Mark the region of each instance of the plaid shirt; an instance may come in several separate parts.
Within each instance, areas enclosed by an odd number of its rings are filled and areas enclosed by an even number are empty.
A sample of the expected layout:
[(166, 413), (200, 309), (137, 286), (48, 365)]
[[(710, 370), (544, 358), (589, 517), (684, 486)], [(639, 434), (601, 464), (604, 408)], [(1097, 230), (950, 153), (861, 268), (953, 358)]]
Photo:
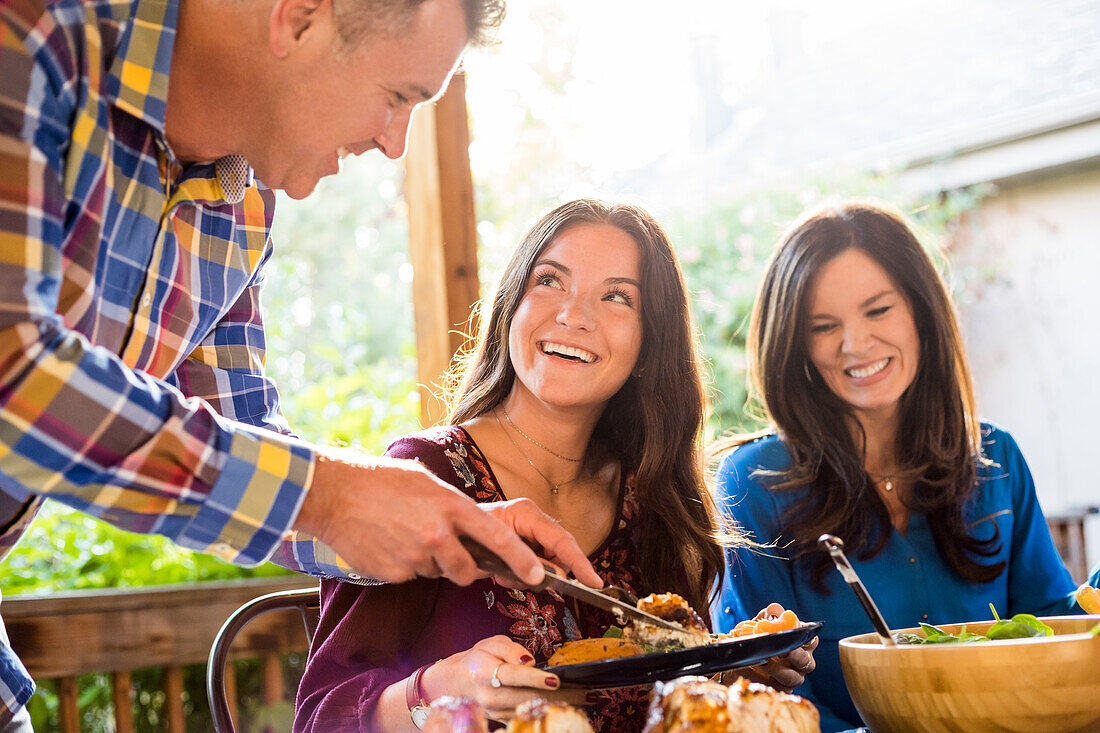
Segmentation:
[[(238, 564), (258, 564), (269, 558), (295, 518), (312, 475), (314, 450), (288, 433), (274, 385), (264, 374), (264, 336), (259, 304), (264, 262), (272, 255), (269, 236), (274, 194), (255, 182), (245, 160), (233, 155), (212, 163), (184, 165), (172, 154), (163, 131), (178, 0), (0, 0), (0, 489), (9, 507), (24, 504), (14, 517), (0, 517), (0, 559), (24, 531), (44, 497), (51, 497), (131, 531), (163, 534), (183, 546), (213, 553)], [(34, 689), (17, 658), (0, 643), (0, 717), (24, 704)]]

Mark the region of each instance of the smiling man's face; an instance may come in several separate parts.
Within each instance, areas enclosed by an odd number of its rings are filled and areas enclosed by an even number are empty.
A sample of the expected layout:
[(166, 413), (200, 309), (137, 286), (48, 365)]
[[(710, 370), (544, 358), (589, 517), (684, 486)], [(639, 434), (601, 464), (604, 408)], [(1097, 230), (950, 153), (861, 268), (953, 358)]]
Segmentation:
[(292, 29), (281, 36), (275, 26), (283, 16), (273, 15), (272, 46), (277, 55), (271, 95), (259, 105), (269, 111), (264, 120), (258, 120), (249, 150), (242, 151), (265, 186), (283, 190), (294, 199), (308, 197), (322, 177), (338, 173), (341, 156), (356, 155), (376, 149), (393, 160), (403, 156), (410, 117), (417, 106), (443, 93), (466, 45), (467, 34), (461, 0), (427, 0), (418, 6), (407, 27), (397, 37), (382, 31), (352, 48), (342, 48), (329, 0), (321, 0), (312, 11), (285, 14)]

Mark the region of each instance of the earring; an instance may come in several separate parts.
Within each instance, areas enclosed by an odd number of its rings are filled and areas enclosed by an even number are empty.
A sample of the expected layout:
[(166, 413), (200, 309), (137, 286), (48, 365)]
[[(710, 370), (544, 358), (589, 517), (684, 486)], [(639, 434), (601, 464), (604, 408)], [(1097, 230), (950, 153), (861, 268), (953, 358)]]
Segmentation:
[(643, 375), (644, 368), (639, 367), (639, 368), (633, 371), (631, 376), (635, 378), (639, 378)]

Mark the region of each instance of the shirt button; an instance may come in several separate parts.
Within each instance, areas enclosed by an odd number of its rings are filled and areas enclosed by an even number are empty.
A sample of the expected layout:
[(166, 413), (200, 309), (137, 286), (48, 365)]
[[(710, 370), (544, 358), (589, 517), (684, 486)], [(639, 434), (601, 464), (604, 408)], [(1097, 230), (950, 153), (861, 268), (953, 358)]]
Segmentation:
[(213, 548), (215, 552), (220, 553), (227, 553), (231, 552), (231, 547), (226, 543), (217, 543)]
[(353, 572), (349, 572), (347, 577), (352, 580), (361, 580), (362, 576)]
[(916, 562), (916, 558), (912, 557), (908, 559), (911, 564)]
[(928, 618), (928, 614), (923, 614), (922, 617), (923, 620), (927, 620)]
[(146, 292), (142, 299), (142, 306), (145, 308), (150, 308), (152, 301), (152, 296), (151, 292)]
[(726, 607), (724, 612), (728, 615), (733, 615), (733, 611), (732, 607)]

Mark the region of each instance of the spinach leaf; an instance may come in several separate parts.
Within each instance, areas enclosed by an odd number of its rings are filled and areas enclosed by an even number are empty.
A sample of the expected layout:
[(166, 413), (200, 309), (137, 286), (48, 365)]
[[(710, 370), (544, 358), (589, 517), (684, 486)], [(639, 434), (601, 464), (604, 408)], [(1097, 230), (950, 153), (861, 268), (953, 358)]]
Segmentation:
[(1002, 639), (1027, 638), (1053, 635), (1053, 629), (1030, 614), (1017, 614), (1010, 619), (1001, 619), (995, 608), (991, 602), (990, 607), (996, 622), (991, 626), (985, 635), (968, 632), (965, 626), (961, 627), (957, 635), (953, 635), (938, 627), (925, 623), (920, 624), (925, 636), (909, 634), (895, 634), (895, 641), (904, 644), (927, 644), (964, 643)]
[(987, 633), (988, 638), (992, 640), (1002, 639), (1025, 638), (1047, 636), (1053, 635), (1053, 629), (1030, 614), (1017, 614), (1010, 620), (999, 620), (991, 626)]

